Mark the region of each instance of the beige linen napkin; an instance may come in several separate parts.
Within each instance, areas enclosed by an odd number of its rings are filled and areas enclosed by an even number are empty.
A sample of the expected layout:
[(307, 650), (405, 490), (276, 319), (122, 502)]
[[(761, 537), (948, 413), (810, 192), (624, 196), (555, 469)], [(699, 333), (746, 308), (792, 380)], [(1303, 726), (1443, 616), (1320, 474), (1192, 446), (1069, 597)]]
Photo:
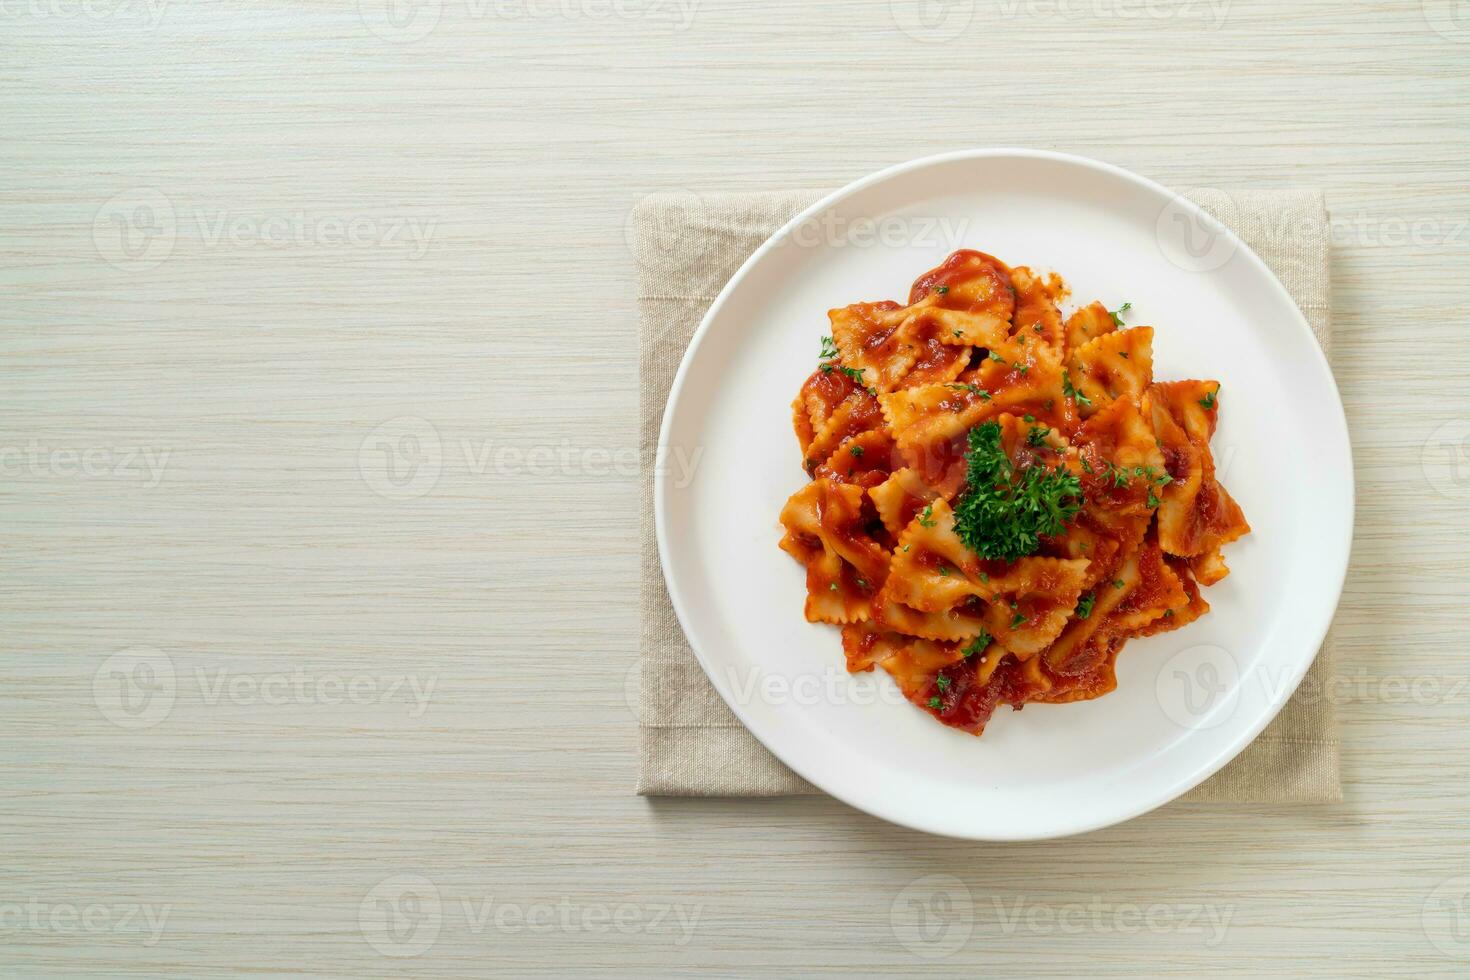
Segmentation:
[[(781, 225), (822, 195), (815, 191), (706, 195), (676, 194), (651, 196), (636, 208), (628, 230), (639, 268), (641, 437), (642, 473), (652, 474), (662, 413), (676, 371), (690, 339), (710, 303), (745, 259)], [(641, 494), (641, 756), (637, 792), (643, 795), (702, 796), (769, 796), (819, 793), (775, 758), (739, 722), (710, 683), (688, 645), (668, 599), (660, 567), (654, 530), (651, 479), (644, 479)], [(1272, 724), (1226, 768), (1185, 796), (1184, 800), (1218, 802), (1333, 802), (1341, 800), (1334, 709), (1329, 697), (1335, 668), (1330, 636), (1300, 688)], [(1329, 352), (1329, 224), (1321, 193), (1310, 190), (1264, 192), (1197, 192), (1189, 195), (1235, 230), (1276, 272), (1306, 316), (1324, 352)]]

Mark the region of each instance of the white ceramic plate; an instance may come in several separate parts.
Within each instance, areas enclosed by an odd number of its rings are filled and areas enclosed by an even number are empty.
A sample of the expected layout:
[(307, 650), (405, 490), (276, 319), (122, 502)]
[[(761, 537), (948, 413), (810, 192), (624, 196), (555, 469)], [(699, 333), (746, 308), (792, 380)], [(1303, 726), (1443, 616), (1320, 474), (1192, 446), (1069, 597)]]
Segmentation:
[[(1224, 766), (1260, 732), (1295, 690), (1325, 636), (1343, 584), (1352, 533), (1353, 471), (1344, 413), (1332, 375), (1299, 309), (1259, 257), (1187, 200), (1152, 182), (1101, 162), (1054, 153), (1001, 148), (931, 157), (879, 172), (819, 201), (764, 244), (726, 285), (696, 333), (675, 380), (663, 420), (661, 445), (698, 461), (691, 480), (675, 465), (656, 476), (655, 513), (661, 560), (675, 611), (707, 674), (749, 730), (798, 774), (832, 795), (883, 819), (935, 833), (988, 840), (1043, 839), (1100, 828), (1146, 812), (1182, 794)], [(779, 549), (778, 511), (806, 479), (791, 422), (790, 401), (816, 363), (829, 308), (863, 300), (906, 299), (910, 281), (961, 246), (1064, 275), (1076, 302), (1133, 303), (1129, 323), (1155, 325), (1155, 377), (1220, 379), (1222, 418), (1213, 444), (1223, 482), (1242, 506), (1254, 532), (1225, 550), (1233, 574), (1205, 592), (1213, 612), (1183, 630), (1129, 642), (1118, 662), (1118, 690), (1093, 702), (998, 711), (981, 739), (949, 729), (904, 702), (884, 672), (847, 675), (837, 628), (803, 620), (804, 569)]]

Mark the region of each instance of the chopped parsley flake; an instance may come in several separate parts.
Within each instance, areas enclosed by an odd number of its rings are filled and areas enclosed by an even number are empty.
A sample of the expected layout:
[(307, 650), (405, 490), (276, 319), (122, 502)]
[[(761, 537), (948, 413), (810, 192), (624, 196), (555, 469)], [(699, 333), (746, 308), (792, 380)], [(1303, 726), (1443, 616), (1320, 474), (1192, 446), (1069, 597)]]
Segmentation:
[(1079, 619), (1085, 619), (1089, 618), (1095, 604), (1096, 598), (1094, 593), (1089, 592), (1079, 597), (1075, 612)]
[(983, 631), (966, 646), (962, 650), (963, 655), (967, 658), (983, 652), (991, 643), (992, 639), (988, 632)]
[(1210, 392), (1198, 402), (1204, 409), (1209, 410), (1214, 408), (1216, 404), (1216, 398), (1219, 391), (1218, 385), (1214, 390)]
[(935, 292), (940, 295), (946, 294), (949, 290), (949, 286), (939, 286), (935, 288)]
[(934, 696), (929, 699), (928, 704), (929, 708), (933, 710), (939, 710), (941, 707), (941, 701), (939, 697)]
[(952, 683), (950, 678), (941, 674), (936, 677), (936, 686), (940, 692), (944, 692), (948, 690)]
[(868, 386), (865, 381), (864, 376), (865, 369), (856, 369), (844, 366), (839, 368), (840, 371), (851, 379), (857, 384), (865, 388), (872, 395), (876, 397), (877, 393), (876, 389)]
[(1063, 390), (1065, 395), (1074, 399), (1078, 404), (1090, 407), (1092, 403), (1089, 397), (1076, 389), (1071, 382), (1068, 372), (1063, 371)]
[(865, 451), (863, 446), (857, 445), (853, 445), (849, 450), (852, 456), (860, 458), (862, 457)]
[(927, 528), (935, 526), (937, 522), (932, 519), (933, 503), (926, 506), (920, 516), (919, 521), (920, 526)]
[(990, 393), (985, 389), (973, 384), (952, 383), (947, 385), (948, 388), (978, 395), (983, 400), (989, 400), (991, 397)]
[(1120, 328), (1124, 326), (1122, 315), (1131, 309), (1131, 302), (1125, 302), (1117, 311), (1109, 311), (1109, 314), (1112, 318), (1116, 327)]

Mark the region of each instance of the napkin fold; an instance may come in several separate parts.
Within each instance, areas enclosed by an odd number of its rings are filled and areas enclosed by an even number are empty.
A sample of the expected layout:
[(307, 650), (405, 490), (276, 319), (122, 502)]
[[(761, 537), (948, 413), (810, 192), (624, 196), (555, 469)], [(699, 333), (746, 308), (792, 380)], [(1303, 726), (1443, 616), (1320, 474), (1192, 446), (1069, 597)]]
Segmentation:
[[(825, 192), (789, 191), (764, 193), (654, 195), (641, 202), (631, 217), (628, 236), (639, 267), (641, 459), (641, 535), (640, 760), (637, 792), (642, 795), (693, 796), (770, 796), (820, 793), (769, 753), (741, 724), (709, 682), (682, 632), (664, 587), (654, 528), (652, 483), (661, 418), (672, 382), (690, 338), (721, 288), (760, 243)], [(1336, 670), (1330, 634), (1302, 685), (1263, 733), (1225, 768), (1182, 798), (1190, 801), (1236, 803), (1316, 803), (1340, 801), (1339, 752), (1331, 693)], [(1240, 235), (1279, 277), (1305, 315), (1323, 351), (1330, 356), (1329, 222), (1322, 194), (1317, 190), (1235, 191), (1210, 190), (1188, 195)]]

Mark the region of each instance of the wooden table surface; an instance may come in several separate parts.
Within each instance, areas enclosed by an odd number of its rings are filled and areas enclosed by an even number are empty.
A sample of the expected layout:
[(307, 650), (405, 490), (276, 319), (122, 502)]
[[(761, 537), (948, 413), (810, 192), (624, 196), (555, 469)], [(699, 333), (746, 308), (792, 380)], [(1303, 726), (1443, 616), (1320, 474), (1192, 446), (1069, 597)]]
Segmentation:
[[(0, 972), (7, 976), (308, 975), (824, 974), (1449, 976), (1470, 973), (1470, 676), (1465, 649), (1470, 442), (1470, 8), (1451, 0), (994, 0), (767, 3), (745, 0), (418, 0), (296, 4), (273, 0), (0, 0)], [(1335, 362), (1357, 453), (1357, 537), (1338, 624), (1345, 803), (1319, 807), (1171, 806), (1113, 829), (1059, 842), (1002, 846), (948, 841), (886, 825), (828, 799), (650, 801), (633, 796), (636, 725), (628, 700), (636, 647), (636, 346), (628, 213), (648, 192), (832, 187), (883, 166), (942, 150), (1009, 143), (1082, 152), (1180, 187), (1323, 187), (1334, 214)]]

